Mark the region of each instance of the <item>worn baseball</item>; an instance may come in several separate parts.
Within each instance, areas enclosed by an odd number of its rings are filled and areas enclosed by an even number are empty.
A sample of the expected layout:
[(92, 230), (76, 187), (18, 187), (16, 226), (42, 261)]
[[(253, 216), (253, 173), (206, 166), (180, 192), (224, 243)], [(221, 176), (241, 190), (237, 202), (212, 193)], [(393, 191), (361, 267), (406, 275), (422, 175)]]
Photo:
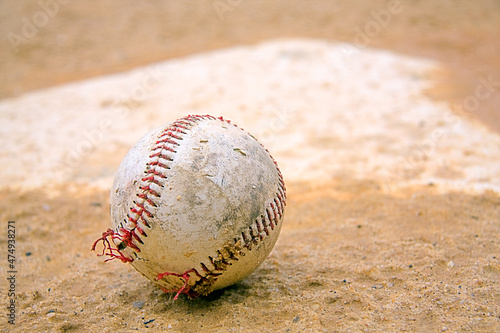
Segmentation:
[(118, 169), (111, 192), (111, 217), (112, 225), (93, 246), (102, 241), (104, 245), (102, 255), (129, 263), (144, 276), (158, 284), (166, 292), (184, 293), (192, 297), (209, 294), (213, 291), (236, 283), (254, 271), (268, 256), (277, 240), (282, 224), (286, 197), (284, 181), (277, 164), (268, 151), (252, 136), (225, 119), (206, 116), (188, 116), (150, 132), (137, 142), (127, 154)]

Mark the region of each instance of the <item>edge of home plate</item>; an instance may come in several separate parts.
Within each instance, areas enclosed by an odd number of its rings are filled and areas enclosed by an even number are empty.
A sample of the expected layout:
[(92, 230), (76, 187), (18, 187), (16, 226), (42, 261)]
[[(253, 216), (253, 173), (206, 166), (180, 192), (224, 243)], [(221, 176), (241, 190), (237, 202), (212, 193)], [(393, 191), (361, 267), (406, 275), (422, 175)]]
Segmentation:
[(339, 177), (355, 179), (374, 179), (392, 189), (418, 184), (437, 184), (439, 188), (473, 191), (500, 190), (500, 169), (495, 158), (500, 156), (500, 136), (485, 129), (482, 125), (454, 114), (446, 103), (439, 103), (426, 96), (424, 91), (432, 86), (429, 74), (441, 68), (440, 64), (427, 59), (410, 57), (382, 50), (360, 49), (348, 44), (304, 39), (268, 41), (257, 45), (233, 47), (152, 64), (125, 72), (72, 83), (0, 101), (0, 136), (2, 172), (0, 176), (0, 186), (17, 186), (25, 188), (75, 182), (85, 183), (109, 188), (118, 165), (130, 147), (149, 130), (189, 114), (210, 114), (228, 119), (252, 134), (270, 151), (278, 162), (287, 181), (322, 181)]

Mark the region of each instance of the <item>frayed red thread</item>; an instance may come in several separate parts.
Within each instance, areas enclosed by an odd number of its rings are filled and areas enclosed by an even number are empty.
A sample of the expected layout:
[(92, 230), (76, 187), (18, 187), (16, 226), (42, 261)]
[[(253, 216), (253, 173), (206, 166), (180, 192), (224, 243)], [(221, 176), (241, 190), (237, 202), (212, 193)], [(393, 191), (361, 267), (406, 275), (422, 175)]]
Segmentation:
[(115, 247), (112, 247), (109, 237), (111, 240), (116, 239), (123, 241), (122, 237), (118, 233), (118, 235), (111, 229), (108, 228), (105, 232), (102, 233), (102, 237), (96, 240), (93, 244), (91, 250), (94, 251), (98, 243), (102, 240), (103, 245), (103, 249), (101, 254), (96, 254), (99, 256), (108, 256), (111, 258), (106, 259), (105, 262), (115, 259), (119, 259), (125, 263), (134, 261), (133, 259), (123, 255), (120, 250)]
[(162, 287), (161, 288), (164, 292), (169, 293), (175, 292), (176, 294), (174, 298), (176, 301), (180, 294), (187, 294), (187, 295), (192, 298), (197, 297), (200, 295), (195, 292), (191, 290), (189, 285), (188, 284), (190, 276), (189, 274), (191, 273), (195, 273), (198, 277), (202, 278), (202, 276), (193, 268), (181, 274), (168, 272), (160, 273), (158, 275), (156, 279), (157, 281), (162, 279), (163, 277), (172, 275), (178, 277), (179, 277), (184, 280), (184, 284), (183, 285), (180, 289), (176, 290), (175, 289), (169, 290)]

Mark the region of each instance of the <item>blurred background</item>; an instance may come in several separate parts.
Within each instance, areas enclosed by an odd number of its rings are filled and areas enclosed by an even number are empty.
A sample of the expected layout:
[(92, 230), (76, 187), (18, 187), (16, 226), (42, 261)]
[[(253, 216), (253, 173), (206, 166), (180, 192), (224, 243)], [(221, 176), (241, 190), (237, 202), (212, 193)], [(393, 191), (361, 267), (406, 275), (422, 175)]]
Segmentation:
[[(409, 0), (367, 0), (339, 1), (312, 0), (308, 1), (292, 0), (265, 1), (261, 0), (141, 1), (124, 0), (119, 2), (110, 0), (90, 1), (49, 0), (31, 1), (2, 0), (0, 4), (0, 99), (16, 96), (26, 92), (86, 78), (123, 71), (140, 65), (209, 50), (241, 44), (252, 44), (265, 40), (286, 37), (320, 38), (354, 44), (360, 48), (369, 47), (388, 49), (404, 54), (433, 58), (447, 65), (447, 72), (436, 73), (436, 86), (429, 93), (432, 97), (459, 104), (478, 87), (480, 77), (500, 81), (500, 43), (497, 35), (500, 30), (500, 2), (495, 0), (459, 1)], [(472, 114), (494, 130), (500, 131), (500, 94), (495, 94), (480, 104)]]

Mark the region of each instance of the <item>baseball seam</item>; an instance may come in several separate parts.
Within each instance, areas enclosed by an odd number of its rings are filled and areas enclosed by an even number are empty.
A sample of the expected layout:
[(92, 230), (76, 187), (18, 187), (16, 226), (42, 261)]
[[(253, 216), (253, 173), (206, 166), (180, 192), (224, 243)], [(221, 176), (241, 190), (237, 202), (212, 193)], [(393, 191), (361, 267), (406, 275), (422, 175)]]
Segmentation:
[[(164, 188), (164, 182), (167, 177), (166, 170), (170, 170), (169, 163), (173, 161), (176, 153), (176, 147), (180, 146), (179, 142), (195, 123), (201, 120), (213, 120), (218, 119), (231, 125), (231, 122), (220, 117), (216, 118), (209, 115), (189, 115), (176, 121), (162, 131), (151, 150), (150, 159), (146, 164), (145, 176), (141, 178), (142, 183), (138, 187), (137, 199), (133, 201), (133, 206), (129, 208), (127, 215), (116, 232), (109, 228), (94, 244), (92, 248), (94, 250), (97, 243), (103, 240), (104, 248), (102, 254), (110, 256), (106, 261), (119, 258), (123, 262), (132, 262), (134, 258), (124, 256), (121, 251), (128, 246), (136, 258), (140, 248), (140, 244), (144, 244), (142, 237), (147, 237), (146, 228), (150, 228), (151, 221), (154, 217), (152, 210), (159, 205), (154, 201), (162, 195), (154, 187)], [(243, 231), (240, 239), (235, 238), (234, 243), (216, 251), (216, 256), (207, 256), (214, 269), (210, 269), (202, 261), (200, 265), (205, 275), (201, 275), (195, 268), (181, 274), (165, 272), (159, 272), (156, 280), (160, 280), (165, 276), (174, 275), (184, 280), (183, 286), (177, 290), (164, 290), (168, 292), (177, 292), (176, 299), (180, 293), (185, 293), (192, 297), (198, 297), (200, 293), (193, 289), (198, 283), (202, 287), (212, 280), (213, 282), (230, 266), (232, 261), (237, 261), (239, 256), (244, 256), (243, 247), (250, 251), (256, 246), (278, 226), (279, 221), (283, 216), (286, 199), (286, 190), (283, 178), (276, 162), (267, 149), (264, 148), (274, 163), (279, 177), (278, 188), (274, 198), (269, 202), (261, 215), (249, 226), (247, 231)], [(192, 287), (188, 285), (191, 271), (195, 273), (199, 279)], [(120, 242), (116, 249), (111, 247), (107, 237)], [(135, 240), (139, 245), (135, 244)]]
[(282, 217), (286, 203), (286, 190), (282, 176), (277, 166), (276, 165), (280, 180), (278, 188), (278, 192), (273, 200), (269, 203), (269, 207), (265, 208), (265, 214), (261, 214), (260, 218), (256, 219), (253, 225), (249, 226), (247, 233), (242, 232), (242, 238), (244, 242), (244, 247), (251, 251), (252, 244), (256, 245), (263, 240), (265, 236), (270, 236), (270, 228), (272, 232), (277, 226), (279, 221)]
[[(164, 187), (161, 181), (167, 178), (164, 171), (170, 168), (165, 164), (174, 160), (172, 155), (176, 153), (175, 147), (181, 145), (175, 140), (182, 140), (180, 134), (185, 134), (193, 123), (202, 119), (215, 119), (215, 117), (209, 115), (201, 116), (189, 116), (179, 119), (163, 130), (156, 141), (149, 158), (153, 159), (146, 164), (145, 176), (140, 179), (144, 183), (138, 187), (140, 191), (136, 195), (138, 199), (133, 201), (134, 205), (129, 208), (130, 212), (116, 231), (109, 229), (102, 234), (102, 237), (95, 241), (92, 247), (94, 251), (99, 241), (103, 241), (103, 248), (102, 253), (98, 256), (110, 256), (106, 261), (115, 259), (119, 259), (123, 262), (131, 262), (135, 259), (124, 255), (121, 250), (127, 247), (133, 250), (133, 255), (137, 258), (137, 252), (140, 252), (140, 248), (134, 243), (134, 239), (141, 244), (144, 244), (140, 236), (147, 237), (147, 234), (139, 224), (140, 223), (147, 228), (151, 228), (147, 218), (155, 218), (147, 206), (158, 207), (153, 199), (161, 196), (152, 186)], [(117, 242), (116, 248), (112, 247), (108, 237)]]
[[(162, 196), (153, 188), (154, 185), (164, 188), (164, 181), (167, 177), (165, 171), (170, 169), (168, 163), (173, 161), (173, 157), (176, 153), (175, 148), (181, 144), (178, 141), (182, 140), (182, 135), (186, 134), (193, 122), (203, 119), (215, 119), (213, 116), (190, 116), (177, 120), (164, 130), (159, 136), (149, 156), (150, 160), (146, 165), (145, 176), (140, 180), (145, 183), (139, 186), (139, 191), (136, 195), (140, 200), (134, 201), (135, 206), (130, 208), (130, 212), (127, 216), (129, 222), (132, 222), (133, 226), (130, 230), (131, 236), (141, 244), (144, 243), (134, 230), (146, 238), (147, 235), (138, 223), (140, 222), (147, 227), (150, 227), (148, 218), (154, 218), (154, 216), (146, 206), (149, 205), (156, 208), (158, 206), (154, 199)], [(131, 246), (137, 252), (141, 252), (138, 246)]]

